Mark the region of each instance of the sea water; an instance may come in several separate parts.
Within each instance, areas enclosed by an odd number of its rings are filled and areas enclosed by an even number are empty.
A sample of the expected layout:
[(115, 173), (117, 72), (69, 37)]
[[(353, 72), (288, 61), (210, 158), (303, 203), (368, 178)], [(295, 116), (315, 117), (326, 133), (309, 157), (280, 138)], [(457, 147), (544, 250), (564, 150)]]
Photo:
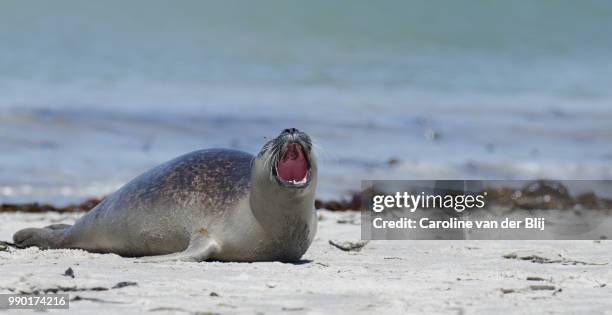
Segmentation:
[(320, 166), (319, 197), (336, 198), (360, 187), (360, 179), (519, 179), (542, 178), (577, 179), (612, 179), (612, 1), (376, 1), (29, 1), (5, 0), (0, 7), (0, 202), (46, 201), (55, 203), (74, 202), (90, 196), (103, 196), (149, 168), (184, 153), (203, 148), (224, 147), (256, 153), (265, 141), (289, 126), (304, 130), (314, 138)]

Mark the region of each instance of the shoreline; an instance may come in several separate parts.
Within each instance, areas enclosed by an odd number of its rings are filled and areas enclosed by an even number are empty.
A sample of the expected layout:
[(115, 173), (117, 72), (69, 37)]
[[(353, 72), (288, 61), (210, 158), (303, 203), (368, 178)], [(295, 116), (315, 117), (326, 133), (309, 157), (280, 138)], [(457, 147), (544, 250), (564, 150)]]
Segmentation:
[[(535, 180), (526, 183), (523, 187), (485, 187), (483, 191), (487, 193), (487, 203), (491, 206), (506, 209), (510, 212), (517, 210), (544, 210), (548, 209), (565, 210), (585, 209), (606, 211), (609, 215), (612, 211), (612, 199), (601, 197), (591, 191), (573, 195), (569, 194), (567, 188), (561, 182), (546, 180)], [(47, 203), (32, 202), (28, 203), (0, 203), (0, 212), (23, 212), (27, 213), (56, 212), (61, 213), (86, 212), (93, 208), (105, 198), (91, 197), (80, 203), (73, 203), (63, 206), (57, 206)], [(363, 197), (383, 192), (368, 191), (353, 192), (346, 196), (335, 199), (324, 200), (316, 199), (314, 206), (317, 210), (325, 209), (331, 211), (360, 211), (363, 207)], [(540, 198), (545, 196), (549, 198)]]

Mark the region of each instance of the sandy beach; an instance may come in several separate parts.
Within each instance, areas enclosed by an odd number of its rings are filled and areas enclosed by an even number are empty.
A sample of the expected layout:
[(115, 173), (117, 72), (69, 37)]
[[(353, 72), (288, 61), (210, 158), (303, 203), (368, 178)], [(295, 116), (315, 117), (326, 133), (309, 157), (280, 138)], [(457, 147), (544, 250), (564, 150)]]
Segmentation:
[[(320, 214), (319, 231), (315, 240), (299, 264), (269, 263), (224, 263), (216, 262), (194, 263), (177, 262), (159, 263), (138, 263), (133, 259), (110, 254), (94, 254), (79, 250), (8, 249), (0, 253), (0, 293), (63, 292), (71, 294), (70, 310), (53, 310), (48, 312), (121, 314), (134, 313), (171, 314), (272, 314), (276, 313), (305, 314), (344, 313), (349, 314), (397, 313), (486, 314), (502, 309), (507, 313), (573, 313), (612, 314), (612, 243), (608, 241), (370, 241), (359, 251), (343, 251), (329, 244), (329, 240), (336, 243), (360, 241), (359, 213), (355, 212), (331, 212), (323, 210)], [(72, 223), (80, 214), (49, 214), (0, 213), (0, 240), (10, 240), (14, 231), (29, 226), (42, 226), (54, 223)], [(64, 275), (68, 267), (73, 270), (74, 278)], [(24, 311), (13, 310), (8, 313), (20, 313)]]

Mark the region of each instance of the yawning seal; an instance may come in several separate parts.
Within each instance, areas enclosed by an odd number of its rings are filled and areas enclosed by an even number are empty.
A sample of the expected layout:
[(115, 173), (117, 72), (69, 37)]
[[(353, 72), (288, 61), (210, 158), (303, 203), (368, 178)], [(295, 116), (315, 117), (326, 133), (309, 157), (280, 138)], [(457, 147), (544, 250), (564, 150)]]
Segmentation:
[(317, 180), (317, 167), (310, 137), (294, 128), (286, 129), (277, 137), (265, 144), (256, 157), (241, 151), (225, 149), (211, 149), (196, 151), (179, 157), (158, 166), (137, 177), (112, 194), (72, 225), (53, 225), (43, 228), (30, 228), (19, 231), (13, 237), (16, 244), (22, 246), (37, 246), (44, 249), (73, 248), (102, 253), (113, 253), (130, 257), (151, 256), (145, 260), (224, 261), (296, 261), (306, 252), (316, 233), (317, 221), (314, 206), (314, 197)]

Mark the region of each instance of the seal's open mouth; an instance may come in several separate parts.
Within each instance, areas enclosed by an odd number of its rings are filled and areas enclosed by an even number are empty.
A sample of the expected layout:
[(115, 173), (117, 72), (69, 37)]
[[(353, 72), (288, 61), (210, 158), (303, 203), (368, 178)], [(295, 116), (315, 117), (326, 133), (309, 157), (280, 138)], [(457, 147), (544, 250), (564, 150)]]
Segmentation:
[(293, 186), (301, 186), (307, 183), (308, 179), (310, 166), (302, 146), (297, 143), (289, 143), (286, 147), (276, 165), (276, 171), (277, 179), (283, 183)]

